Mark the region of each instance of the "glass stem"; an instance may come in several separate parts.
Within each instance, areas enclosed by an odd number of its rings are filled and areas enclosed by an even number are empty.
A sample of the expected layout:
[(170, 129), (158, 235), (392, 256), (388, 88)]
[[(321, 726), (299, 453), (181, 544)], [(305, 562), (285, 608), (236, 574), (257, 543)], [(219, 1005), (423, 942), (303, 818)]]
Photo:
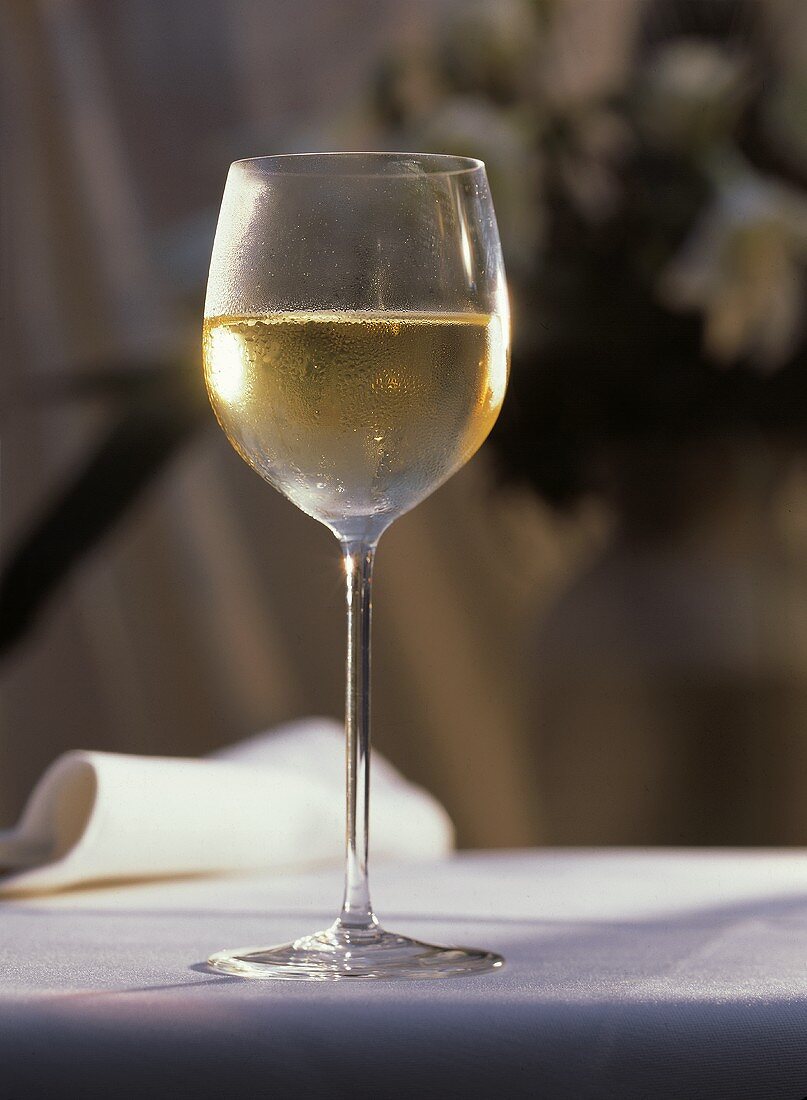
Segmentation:
[(370, 902), (367, 864), (368, 852), (370, 757), (370, 653), (372, 576), (376, 545), (374, 541), (343, 539), (342, 543), (347, 585), (348, 640), (346, 670), (346, 863), (344, 900), (338, 924), (343, 928), (353, 930), (370, 930), (379, 927)]

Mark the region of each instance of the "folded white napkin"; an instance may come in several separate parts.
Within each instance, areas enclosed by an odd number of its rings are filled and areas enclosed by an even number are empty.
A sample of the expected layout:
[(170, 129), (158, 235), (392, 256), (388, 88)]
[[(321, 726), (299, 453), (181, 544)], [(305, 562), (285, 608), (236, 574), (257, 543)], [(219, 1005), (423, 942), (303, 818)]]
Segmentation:
[[(311, 719), (286, 725), (203, 759), (149, 757), (86, 751), (71, 751), (58, 758), (39, 780), (16, 827), (0, 834), (0, 895), (49, 892), (85, 883), (279, 868), (298, 868), (340, 860), (344, 846), (344, 735), (341, 726), (328, 719)], [(452, 848), (453, 828), (445, 811), (428, 793), (406, 782), (389, 763), (375, 753), (372, 767), (371, 834), (374, 858), (427, 859), (445, 856)]]

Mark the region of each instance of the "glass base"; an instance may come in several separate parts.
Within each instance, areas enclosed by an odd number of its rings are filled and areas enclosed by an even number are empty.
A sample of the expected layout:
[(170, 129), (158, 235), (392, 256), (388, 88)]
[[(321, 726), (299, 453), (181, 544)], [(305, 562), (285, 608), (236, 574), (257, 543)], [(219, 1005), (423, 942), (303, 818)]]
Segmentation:
[(325, 981), (355, 979), (431, 979), (483, 973), (501, 968), (504, 961), (501, 956), (480, 950), (432, 945), (385, 931), (376, 926), (368, 928), (347, 928), (338, 921), (331, 928), (283, 945), (266, 948), (248, 948), (219, 952), (209, 958), (208, 965), (215, 970), (242, 977), (275, 980)]

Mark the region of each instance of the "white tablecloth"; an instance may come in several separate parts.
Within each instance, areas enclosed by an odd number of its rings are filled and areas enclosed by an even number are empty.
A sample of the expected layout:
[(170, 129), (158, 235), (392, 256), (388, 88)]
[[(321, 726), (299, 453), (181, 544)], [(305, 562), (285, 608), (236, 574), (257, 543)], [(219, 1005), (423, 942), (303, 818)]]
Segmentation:
[(807, 1095), (807, 853), (765, 851), (563, 851), (463, 854), (443, 864), (376, 866), (373, 877), (376, 905), (387, 927), (429, 939), (493, 948), (507, 956), (506, 968), (490, 975), (437, 982), (260, 983), (211, 974), (199, 964), (214, 949), (283, 941), (328, 923), (341, 894), (339, 872), (266, 878), (198, 880), (77, 892), (47, 899), (7, 901), (0, 906), (0, 1096), (5, 1100), (39, 1097), (307, 1097), (520, 1098), (646, 1100), (803, 1100)]

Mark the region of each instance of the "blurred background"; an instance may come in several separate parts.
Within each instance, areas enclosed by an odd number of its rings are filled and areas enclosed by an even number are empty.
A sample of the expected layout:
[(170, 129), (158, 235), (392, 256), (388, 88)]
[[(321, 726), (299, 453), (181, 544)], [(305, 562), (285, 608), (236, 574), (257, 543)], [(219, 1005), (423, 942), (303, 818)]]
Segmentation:
[(0, 16), (2, 372), (0, 379), (0, 825), (12, 823), (38, 773), (66, 748), (197, 755), (294, 716), (342, 713), (344, 607), (338, 552), (331, 535), (272, 491), (232, 452), (206, 404), (201, 382), (200, 328), (207, 263), (228, 162), (243, 156), (300, 150), (413, 149), (481, 156), (488, 164), (512, 290), (514, 347), (511, 394), (490, 442), (466, 468), (383, 537), (375, 596), (375, 745), (446, 804), (463, 845), (586, 844), (807, 844), (807, 415), (807, 6), (800, 0), (5, 0)]

